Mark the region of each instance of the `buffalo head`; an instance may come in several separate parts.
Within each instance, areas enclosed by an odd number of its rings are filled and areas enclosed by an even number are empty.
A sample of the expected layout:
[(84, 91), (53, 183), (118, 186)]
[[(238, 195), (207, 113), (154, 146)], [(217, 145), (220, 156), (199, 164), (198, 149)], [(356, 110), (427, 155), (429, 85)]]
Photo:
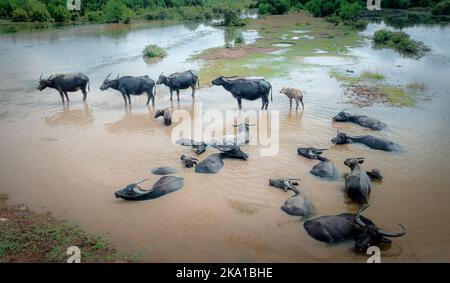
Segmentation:
[(364, 163), (364, 158), (349, 158), (345, 160), (344, 163), (347, 166), (352, 170), (354, 169), (356, 165)]
[(390, 244), (392, 241), (385, 237), (400, 237), (406, 234), (406, 230), (400, 223), (399, 226), (403, 229), (399, 232), (393, 233), (385, 232), (380, 229), (371, 221), (366, 218), (362, 218), (361, 215), (362, 212), (370, 206), (366, 205), (359, 210), (355, 217), (355, 222), (354, 226), (352, 230), (352, 236), (355, 243), (355, 248), (357, 251), (364, 252), (371, 246), (377, 246), (383, 243)]
[(116, 86), (117, 81), (119, 78), (119, 74), (118, 74), (116, 79), (114, 79), (110, 80), (109, 77), (111, 76), (111, 72), (105, 79), (103, 83), (100, 88), (103, 91), (109, 88), (114, 86), (115, 84)]
[(46, 87), (50, 86), (52, 81), (51, 82), (52, 76), (52, 75), (47, 79), (42, 79), (42, 73), (39, 79), (39, 85), (37, 89), (40, 91), (44, 90)]
[(344, 144), (351, 143), (352, 141), (345, 133), (341, 133), (339, 130), (337, 133), (337, 136), (330, 141), (334, 144)]
[(342, 122), (344, 122), (349, 121), (349, 120), (352, 115), (347, 112), (344, 111), (346, 110), (343, 110), (339, 113), (334, 117), (333, 116), (333, 121)]
[(167, 84), (168, 82), (168, 77), (164, 76), (162, 72), (159, 76), (158, 81), (155, 83), (159, 85), (162, 84)]

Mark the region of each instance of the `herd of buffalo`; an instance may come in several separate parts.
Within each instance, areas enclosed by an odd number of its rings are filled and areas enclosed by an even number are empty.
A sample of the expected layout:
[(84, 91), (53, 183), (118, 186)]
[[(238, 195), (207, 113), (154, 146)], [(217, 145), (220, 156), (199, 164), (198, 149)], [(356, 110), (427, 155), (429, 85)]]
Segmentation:
[[(280, 208), (289, 215), (299, 216), (306, 220), (303, 225), (308, 234), (315, 239), (327, 243), (336, 243), (353, 238), (356, 251), (365, 251), (371, 246), (377, 246), (383, 243), (391, 243), (388, 238), (406, 235), (406, 229), (401, 225), (401, 231), (394, 233), (382, 231), (370, 220), (360, 214), (368, 207), (372, 180), (382, 181), (383, 177), (377, 168), (367, 172), (362, 165), (365, 158), (348, 158), (343, 162), (351, 171), (345, 175), (345, 191), (350, 199), (361, 205), (356, 214), (346, 213), (309, 219), (313, 212), (313, 206), (299, 188), (299, 178), (270, 179), (268, 185), (295, 193)], [(189, 146), (197, 155), (201, 155), (210, 147), (220, 152), (211, 154), (201, 161), (197, 158), (186, 155), (180, 157), (183, 166), (187, 168), (195, 167), (195, 173), (217, 174), (224, 165), (224, 158), (246, 160), (250, 157), (239, 147), (249, 143), (250, 124), (234, 125), (237, 129), (236, 136), (226, 138), (222, 141), (215, 140), (208, 143), (186, 139), (180, 139), (176, 143), (182, 146)], [(130, 95), (138, 95), (147, 94), (147, 105), (151, 102), (155, 105), (156, 84), (168, 86), (170, 93), (170, 100), (175, 90), (179, 101), (180, 90), (191, 88), (193, 98), (199, 85), (199, 79), (195, 72), (189, 70), (168, 76), (160, 75), (156, 83), (148, 76), (124, 76), (111, 79), (109, 74), (104, 80), (100, 88), (103, 91), (110, 88), (120, 92), (126, 105), (131, 104)], [(175, 168), (167, 167), (152, 168), (152, 174), (163, 175), (150, 189), (144, 190), (138, 185), (146, 180), (130, 184), (115, 193), (115, 197), (127, 200), (145, 200), (154, 199), (183, 188), (183, 178), (168, 175), (178, 172)], [(237, 101), (240, 110), (242, 107), (242, 99), (249, 100), (262, 99), (262, 109), (268, 109), (269, 95), (272, 102), (272, 85), (264, 79), (250, 79), (220, 76), (211, 82), (214, 86), (223, 86)], [(48, 87), (57, 90), (63, 102), (69, 102), (68, 92), (82, 91), (84, 102), (87, 97), (86, 89), (90, 91), (90, 79), (81, 73), (58, 74), (45, 79), (40, 76), (38, 91)], [(334, 179), (339, 175), (332, 160), (321, 155), (328, 149), (319, 149), (312, 147), (299, 147), (296, 152), (307, 159), (315, 159), (319, 161), (309, 172), (319, 178)], [(336, 136), (330, 140), (334, 144), (361, 143), (372, 149), (392, 152), (401, 150), (399, 145), (388, 140), (371, 135), (354, 136), (338, 131)], [(351, 122), (376, 131), (384, 129), (388, 126), (379, 120), (363, 115), (353, 115), (343, 110), (332, 119), (337, 122)], [(303, 91), (292, 88), (284, 88), (279, 92), (288, 96), (292, 108), (292, 100), (296, 100), (296, 110), (301, 103), (303, 109)], [(155, 118), (162, 116), (166, 125), (171, 125), (171, 111), (166, 109), (156, 111)]]

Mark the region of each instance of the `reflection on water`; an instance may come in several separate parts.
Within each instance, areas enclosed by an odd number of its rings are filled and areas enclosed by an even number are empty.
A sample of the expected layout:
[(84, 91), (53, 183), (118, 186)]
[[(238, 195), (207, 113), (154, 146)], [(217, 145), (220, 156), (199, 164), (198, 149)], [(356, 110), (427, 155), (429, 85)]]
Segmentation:
[(93, 124), (95, 119), (93, 114), (91, 113), (89, 105), (86, 103), (82, 103), (82, 109), (77, 108), (72, 110), (70, 104), (63, 104), (62, 106), (63, 110), (54, 113), (53, 115), (45, 117), (44, 120), (48, 126), (54, 127), (67, 126), (76, 126), (78, 127), (83, 126), (87, 126)]
[[(171, 131), (176, 125), (165, 127), (162, 121), (153, 118), (156, 109), (170, 108), (194, 111), (190, 90), (182, 91), (179, 101), (170, 101), (167, 87), (157, 86), (156, 108), (145, 106), (146, 96), (132, 98), (132, 107), (124, 107), (122, 97), (114, 91), (102, 92), (98, 89), (107, 74), (148, 75), (154, 79), (162, 72), (170, 73), (187, 69), (197, 70), (202, 63), (189, 60), (190, 56), (208, 48), (224, 46), (225, 29), (201, 25), (188, 27), (181, 25), (131, 28), (114, 25), (92, 25), (32, 33), (0, 35), (0, 86), (0, 153), (0, 191), (10, 195), (13, 202), (24, 202), (37, 211), (51, 211), (57, 216), (81, 224), (90, 231), (105, 234), (121, 249), (132, 252), (149, 249), (150, 261), (344, 261), (365, 262), (366, 256), (352, 253), (350, 244), (331, 246), (312, 240), (301, 228), (302, 222), (285, 214), (279, 208), (289, 196), (285, 192), (268, 188), (268, 178), (293, 176), (301, 178), (301, 189), (313, 204), (317, 215), (357, 211), (356, 204), (349, 202), (343, 191), (343, 178), (326, 183), (308, 173), (317, 162), (297, 156), (296, 150), (299, 145), (330, 149), (323, 154), (334, 162), (340, 173), (350, 171), (342, 162), (349, 157), (366, 157), (364, 168), (379, 168), (385, 177), (382, 183), (375, 183), (370, 199), (371, 207), (365, 214), (386, 230), (393, 230), (398, 222), (408, 227), (408, 235), (395, 240), (391, 248), (383, 252), (383, 261), (446, 261), (450, 252), (450, 227), (445, 224), (450, 216), (450, 196), (447, 164), (450, 157), (450, 115), (448, 109), (450, 97), (447, 75), (450, 71), (449, 26), (416, 26), (405, 29), (413, 39), (422, 40), (433, 50), (420, 60), (403, 59), (390, 49), (374, 50), (368, 40), (364, 46), (350, 50), (353, 59), (325, 56), (306, 58), (287, 77), (270, 79), (273, 89), (274, 102), (270, 104), (269, 110), (279, 110), (280, 125), (280, 148), (277, 156), (263, 157), (258, 146), (242, 146), (250, 157), (248, 161), (226, 160), (224, 168), (218, 175), (199, 175), (191, 169), (183, 168), (179, 158), (183, 154), (194, 155), (189, 148), (171, 145)], [(366, 70), (383, 73), (390, 84), (423, 83), (432, 99), (413, 108), (394, 108), (382, 105), (362, 109), (354, 107), (348, 111), (380, 118), (390, 126), (387, 130), (376, 133), (352, 124), (331, 122), (331, 117), (349, 105), (339, 82), (328, 76), (330, 67), (354, 70), (356, 76)], [(186, 181), (183, 190), (152, 202), (132, 203), (119, 202), (113, 198), (114, 191), (133, 181), (147, 177), (156, 182), (157, 177), (147, 174), (150, 169), (159, 166), (173, 166)], [(71, 71), (83, 72), (91, 78), (91, 90), (85, 104), (75, 98), (64, 107), (54, 90), (36, 91), (38, 75)], [(332, 146), (330, 139), (335, 136), (337, 128), (352, 135), (372, 134), (395, 141), (406, 150), (398, 155), (368, 149), (361, 145)], [(236, 100), (221, 87), (206, 88), (196, 92), (196, 102), (201, 102), (205, 110), (236, 110)], [(288, 98), (278, 92), (283, 87), (294, 87), (304, 90), (305, 110), (290, 110)], [(168, 50), (168, 57), (149, 65), (142, 60), (141, 51), (147, 44), (156, 44)], [(243, 101), (244, 110), (259, 110), (261, 101)], [(370, 24), (363, 34), (370, 35), (385, 24)], [(197, 157), (201, 160), (217, 150), (209, 148), (205, 154)], [(250, 207), (253, 213), (245, 213), (235, 207)], [(120, 31), (120, 36), (111, 36), (115, 29)]]

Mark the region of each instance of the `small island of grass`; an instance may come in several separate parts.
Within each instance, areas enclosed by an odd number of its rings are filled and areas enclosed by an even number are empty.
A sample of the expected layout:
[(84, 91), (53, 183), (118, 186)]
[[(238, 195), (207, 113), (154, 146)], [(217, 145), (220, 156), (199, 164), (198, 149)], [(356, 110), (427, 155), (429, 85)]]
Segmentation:
[(431, 50), (422, 42), (411, 39), (409, 35), (404, 32), (396, 31), (391, 31), (384, 29), (382, 29), (375, 32), (373, 36), (373, 40), (376, 47), (388, 47), (396, 50), (400, 53), (407, 56), (419, 58), (425, 55), (426, 51), (427, 52)]
[(153, 58), (159, 59), (163, 58), (167, 56), (167, 52), (163, 49), (160, 47), (156, 45), (149, 45), (144, 48), (143, 53), (144, 58), (149, 59), (155, 59)]

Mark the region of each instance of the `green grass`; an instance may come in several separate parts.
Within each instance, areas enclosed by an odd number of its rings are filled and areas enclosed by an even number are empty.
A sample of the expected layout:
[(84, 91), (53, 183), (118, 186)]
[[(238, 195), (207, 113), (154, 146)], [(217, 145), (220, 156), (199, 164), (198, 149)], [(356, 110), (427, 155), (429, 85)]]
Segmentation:
[(386, 47), (391, 48), (408, 57), (414, 57), (419, 58), (425, 55), (426, 52), (431, 51), (423, 42), (410, 39), (410, 36), (404, 32), (398, 31), (390, 31), (382, 29), (375, 32), (373, 36), (375, 47), (382, 48)]
[(167, 52), (163, 49), (156, 45), (149, 45), (144, 48), (143, 53), (144, 57), (149, 58), (163, 58), (167, 56)]
[(381, 88), (386, 95), (386, 98), (388, 102), (392, 105), (402, 107), (413, 107), (416, 105), (417, 101), (416, 97), (413, 93), (405, 91), (405, 89), (400, 87), (394, 86), (383, 86)]
[(367, 80), (372, 80), (377, 81), (384, 80), (385, 78), (385, 76), (383, 74), (376, 72), (365, 71), (361, 74), (361, 78)]
[[(266, 54), (259, 52), (250, 52), (244, 56), (230, 59), (224, 58), (220, 58), (208, 59), (208, 54), (212, 50), (208, 50), (199, 55), (198, 58), (205, 59), (207, 63), (202, 66), (200, 72), (200, 76), (204, 78), (203, 82), (208, 82), (221, 75), (230, 76), (260, 76), (267, 79), (278, 77), (287, 76), (292, 68), (300, 68), (302, 64), (306, 64), (301, 60), (305, 57), (315, 56), (316, 57), (324, 55), (315, 53), (318, 48), (328, 52), (324, 56), (346, 56), (349, 47), (359, 46), (361, 37), (356, 30), (348, 26), (335, 26), (327, 22), (320, 18), (315, 18), (303, 13), (291, 13), (287, 15), (277, 16), (268, 16), (248, 22), (248, 29), (253, 29), (258, 31), (262, 38), (258, 39), (255, 43), (249, 46), (239, 46), (249, 48), (275, 50), (279, 48), (272, 45), (280, 42), (280, 36), (287, 34), (287, 39), (282, 39), (283, 43), (289, 43), (293, 46), (279, 49), (286, 49), (286, 52), (282, 54)], [(293, 30), (309, 30), (308, 35), (315, 38), (309, 39), (301, 38), (297, 40), (291, 38), (293, 37), (305, 35), (294, 33)], [(323, 38), (324, 34), (332, 35), (332, 38)]]
[(118, 260), (123, 261), (130, 261), (130, 257), (121, 254), (114, 249), (108, 241), (99, 236), (90, 235), (77, 225), (64, 221), (57, 220), (49, 214), (37, 214), (28, 210), (19, 210), (15, 207), (10, 207), (6, 205), (4, 200), (0, 199), (0, 217), (8, 220), (0, 223), (0, 262), (65, 262), (68, 257), (66, 253), (68, 247), (73, 246), (79, 247), (81, 251), (81, 262), (113, 262)]

